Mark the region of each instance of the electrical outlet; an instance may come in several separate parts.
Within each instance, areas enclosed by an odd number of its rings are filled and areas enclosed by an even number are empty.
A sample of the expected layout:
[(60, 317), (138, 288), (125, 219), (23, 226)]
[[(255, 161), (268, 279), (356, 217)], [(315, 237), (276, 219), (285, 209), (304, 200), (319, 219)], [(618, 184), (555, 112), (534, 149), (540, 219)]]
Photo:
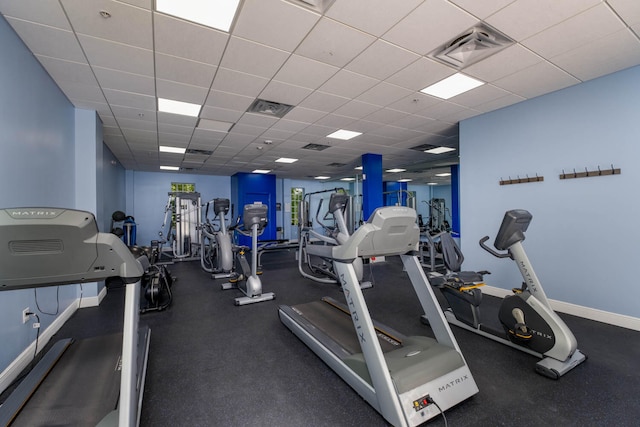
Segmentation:
[(29, 315), (30, 311), (29, 306), (22, 311), (22, 323), (25, 324), (29, 319)]

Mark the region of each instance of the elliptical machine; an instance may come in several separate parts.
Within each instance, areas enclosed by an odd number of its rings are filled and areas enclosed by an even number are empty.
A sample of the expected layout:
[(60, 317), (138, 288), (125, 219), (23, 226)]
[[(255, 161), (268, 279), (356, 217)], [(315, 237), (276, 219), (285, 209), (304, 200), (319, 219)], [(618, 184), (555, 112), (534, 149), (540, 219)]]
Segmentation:
[[(320, 200), (316, 214), (316, 221), (330, 236), (321, 234), (312, 229), (310, 225), (301, 224), (301, 229), (297, 256), (299, 273), (304, 277), (320, 283), (335, 284), (339, 283), (337, 276), (333, 269), (333, 261), (327, 256), (326, 245), (333, 246), (341, 245), (349, 239), (350, 235), (345, 218), (345, 212), (349, 199), (348, 194), (335, 192), (330, 195), (328, 212), (332, 215), (336, 225), (336, 229), (331, 229), (318, 218), (321, 210), (323, 199)], [(362, 290), (373, 286), (370, 281), (363, 282), (364, 269), (362, 257), (357, 257), (352, 263)], [(312, 237), (323, 243), (322, 245), (315, 245), (310, 242)], [(313, 263), (319, 260), (319, 264)], [(301, 210), (307, 207), (303, 206)]]
[(552, 308), (527, 256), (522, 245), (526, 231), (532, 219), (532, 215), (527, 210), (511, 210), (506, 212), (493, 246), (499, 251), (507, 251), (502, 253), (492, 249), (484, 244), (490, 237), (486, 236), (480, 240), (481, 247), (491, 254), (499, 258), (510, 258), (516, 262), (524, 281), (521, 287), (512, 289), (514, 294), (506, 296), (501, 303), (498, 316), (504, 330), (497, 330), (482, 323), (480, 308), (482, 297), (483, 275), (489, 272), (459, 272), (464, 257), (450, 235), (443, 235), (442, 241), (445, 264), (450, 271), (446, 276), (429, 278), (433, 286), (440, 288), (449, 305), (444, 314), (449, 323), (479, 334), (483, 336), (538, 357), (542, 359), (535, 366), (536, 372), (553, 379), (557, 379), (587, 359), (577, 348), (577, 341), (568, 327)]
[[(230, 278), (233, 274), (233, 250), (230, 232), (231, 228), (227, 227), (225, 217), (229, 210), (230, 204), (229, 199), (223, 198), (217, 198), (206, 203), (205, 214), (205, 221), (201, 226), (201, 266), (205, 272), (211, 273), (213, 279)], [(208, 218), (209, 206), (213, 202), (214, 222), (217, 217), (219, 224), (218, 230)]]
[[(239, 266), (240, 271), (235, 271), (237, 276), (226, 283), (222, 284), (222, 290), (233, 289), (238, 289), (244, 293), (244, 297), (235, 298), (235, 305), (243, 305), (271, 300), (275, 298), (274, 292), (263, 293), (261, 280), (258, 274), (257, 266), (258, 244), (258, 236), (263, 233), (267, 223), (267, 215), (268, 209), (267, 205), (259, 204), (248, 204), (244, 206), (243, 215), (243, 222), (235, 228), (235, 231), (246, 236), (251, 236), (252, 240), (252, 247), (238, 246), (235, 248), (236, 260), (236, 265)], [(244, 253), (251, 248), (251, 256), (252, 260), (250, 267)]]

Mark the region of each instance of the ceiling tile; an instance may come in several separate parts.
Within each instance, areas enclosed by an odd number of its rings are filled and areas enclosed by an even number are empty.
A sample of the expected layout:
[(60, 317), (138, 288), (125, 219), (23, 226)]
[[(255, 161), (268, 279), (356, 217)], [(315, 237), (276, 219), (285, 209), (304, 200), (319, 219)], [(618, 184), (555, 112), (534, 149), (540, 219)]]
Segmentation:
[(248, 96), (255, 97), (261, 92), (269, 81), (269, 80), (261, 77), (240, 72), (220, 67), (217, 71), (213, 84), (211, 88), (215, 90)]
[(106, 101), (100, 88), (95, 85), (89, 84), (74, 83), (67, 81), (61, 81), (57, 83), (60, 88), (70, 100), (79, 100), (103, 103)]
[[(233, 110), (217, 107), (213, 107), (205, 104), (201, 110), (200, 115), (201, 118), (226, 122), (234, 122), (238, 120), (244, 113), (244, 109), (243, 111)], [(210, 92), (210, 97), (212, 96)]]
[(69, 31), (8, 17), (7, 21), (31, 51), (36, 54), (82, 63), (86, 62), (85, 57), (77, 42), (73, 33)]
[[(76, 33), (87, 35), (147, 49), (153, 49), (151, 26), (151, 12), (146, 10), (110, 0), (93, 0), (89, 2), (85, 0), (60, 0), (63, 7)], [(110, 13), (110, 18), (105, 18), (100, 15), (101, 10)]]
[(387, 82), (416, 91), (418, 91), (453, 74), (456, 70), (427, 58), (422, 57), (418, 60), (410, 64), (385, 80)]
[(640, 64), (640, 41), (627, 28), (601, 39), (586, 44), (574, 50), (552, 58), (551, 61), (572, 75), (584, 81)]
[[(294, 50), (320, 18), (320, 15), (307, 9), (296, 6), (288, 2), (279, 0), (245, 0), (233, 30), (233, 34), (263, 44), (290, 52)], [(279, 28), (286, 28), (286, 31), (280, 31)]]
[(476, 24), (478, 19), (444, 0), (426, 0), (408, 16), (401, 21), (384, 35), (384, 39), (424, 56), (440, 45)]
[(463, 73), (479, 79), (486, 82), (493, 82), (501, 78), (534, 65), (543, 61), (542, 58), (519, 44), (515, 44), (505, 49), (490, 57), (471, 65), (463, 70)]
[(282, 67), (274, 77), (274, 79), (283, 82), (312, 89), (316, 89), (324, 83), (339, 70), (338, 68), (327, 64), (297, 55), (291, 55)]
[(472, 0), (449, 0), (453, 3), (482, 20), (493, 14), (516, 0), (486, 0), (482, 1)]
[(333, 94), (352, 98), (356, 97), (380, 82), (378, 80), (342, 69), (319, 88), (321, 91)]
[(210, 91), (205, 104), (208, 106), (238, 111), (245, 112), (254, 100), (254, 98), (227, 92), (213, 90)]
[(63, 10), (58, 0), (0, 0), (0, 9), (5, 17), (11, 17), (66, 30), (71, 30), (71, 27)]
[(85, 63), (80, 63), (63, 60), (40, 55), (36, 55), (36, 57), (55, 81), (65, 81), (73, 83), (88, 84), (97, 85), (96, 79), (89, 65)]
[(155, 58), (156, 74), (156, 78), (160, 79), (169, 80), (195, 86), (203, 87), (208, 89), (211, 85), (217, 67), (211, 65), (163, 54), (156, 53)]
[[(156, 52), (218, 66), (230, 35), (224, 32), (155, 12), (154, 17), (154, 40)], [(177, 33), (181, 37), (176, 37)]]
[(376, 105), (354, 100), (348, 102), (334, 111), (334, 113), (340, 115), (349, 117), (357, 119), (363, 118), (376, 111), (380, 109), (380, 107)]
[[(329, 18), (323, 17), (295, 51), (297, 54), (339, 67), (343, 67), (375, 41), (374, 37), (342, 24)], [(345, 40), (350, 41), (345, 44)]]
[(414, 92), (388, 83), (383, 82), (368, 90), (356, 98), (356, 100), (382, 106), (388, 105)]
[(347, 1), (336, 1), (326, 13), (326, 16), (341, 22), (345, 24), (379, 37), (383, 34), (403, 18), (412, 10), (421, 3), (422, 0), (404, 0), (400, 2), (390, 2), (386, 0), (351, 0)]
[(149, 111), (156, 111), (156, 100), (155, 96), (150, 96), (128, 92), (126, 92), (110, 89), (104, 89), (103, 92), (109, 104), (141, 109)]
[(541, 62), (537, 64), (498, 80), (494, 82), (495, 85), (508, 91), (526, 98), (530, 98), (555, 91), (581, 82), (548, 62)]
[(153, 51), (113, 42), (98, 38), (83, 35), (79, 35), (78, 38), (86, 55), (92, 66), (107, 68), (152, 77), (154, 76), (154, 70)]
[(608, 0), (607, 2), (624, 21), (630, 26), (635, 26), (640, 24), (640, 3), (636, 0)]
[(397, 110), (405, 113), (414, 114), (442, 101), (433, 97), (432, 97), (419, 92), (410, 94), (402, 99), (388, 105), (387, 108)]
[(348, 102), (350, 99), (318, 91), (311, 94), (303, 101), (298, 105), (302, 107), (325, 112), (331, 112)]
[(138, 93), (151, 96), (155, 96), (155, 83), (152, 77), (145, 76), (94, 66), (93, 71), (101, 86), (106, 89), (112, 89), (129, 92)]
[(275, 102), (293, 105), (297, 105), (304, 99), (312, 93), (311, 89), (284, 83), (278, 81), (272, 80), (264, 89), (260, 94), (259, 98)]
[[(344, 68), (371, 77), (383, 80), (405, 67), (421, 58), (416, 54), (380, 39), (375, 42), (359, 55)], [(380, 58), (385, 58), (381, 62)]]
[(271, 79), (289, 57), (289, 53), (287, 52), (233, 36), (230, 41), (222, 60), (220, 63), (222, 67)]
[(510, 4), (485, 20), (487, 23), (517, 41), (521, 41), (550, 27), (597, 4), (601, 0), (565, 0), (563, 1), (551, 0), (524, 1), (520, 0)]
[(550, 58), (574, 49), (578, 49), (598, 39), (626, 28), (623, 22), (603, 3), (568, 19), (540, 33), (522, 41), (522, 45), (544, 57)]
[(209, 91), (206, 88), (184, 84), (173, 81), (164, 80), (158, 78), (156, 81), (156, 95), (158, 98), (162, 98), (182, 101), (202, 105), (206, 98)]

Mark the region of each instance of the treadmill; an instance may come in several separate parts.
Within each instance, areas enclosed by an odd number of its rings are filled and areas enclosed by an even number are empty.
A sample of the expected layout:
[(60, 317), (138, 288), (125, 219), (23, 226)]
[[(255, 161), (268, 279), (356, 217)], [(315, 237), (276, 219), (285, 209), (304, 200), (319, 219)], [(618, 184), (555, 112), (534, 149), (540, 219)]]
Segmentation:
[(0, 210), (0, 291), (14, 290), (98, 281), (111, 277), (121, 277), (126, 285), (123, 332), (79, 341), (67, 339), (58, 341), (22, 381), (0, 408), (0, 426), (15, 425), (62, 425), (137, 426), (139, 423), (150, 338), (150, 329), (138, 327), (141, 280), (144, 272), (140, 263), (118, 237), (112, 234), (99, 232), (95, 218), (91, 213), (77, 210), (54, 208), (13, 208)]
[[(291, 306), (279, 306), (280, 320), (393, 426), (414, 426), (425, 422), (477, 393), (478, 388), (416, 256), (419, 245), (419, 232), (414, 208), (393, 206), (378, 208), (371, 216), (343, 245), (326, 247), (326, 257), (331, 257), (345, 297), (346, 305), (327, 298), (320, 301)], [(401, 259), (434, 334), (435, 338), (416, 336), (407, 337), (383, 325), (372, 320), (352, 263), (356, 257), (393, 256), (400, 255)]]

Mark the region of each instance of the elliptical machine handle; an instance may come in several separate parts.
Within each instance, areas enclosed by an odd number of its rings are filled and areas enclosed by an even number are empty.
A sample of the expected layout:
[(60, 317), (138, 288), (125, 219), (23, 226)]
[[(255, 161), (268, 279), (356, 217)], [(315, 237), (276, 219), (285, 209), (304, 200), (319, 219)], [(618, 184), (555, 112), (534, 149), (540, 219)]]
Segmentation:
[(489, 236), (484, 236), (479, 242), (480, 246), (485, 250), (494, 256), (498, 258), (511, 258), (511, 254), (509, 252), (505, 253), (500, 253), (496, 251), (484, 244), (488, 239), (489, 241)]

